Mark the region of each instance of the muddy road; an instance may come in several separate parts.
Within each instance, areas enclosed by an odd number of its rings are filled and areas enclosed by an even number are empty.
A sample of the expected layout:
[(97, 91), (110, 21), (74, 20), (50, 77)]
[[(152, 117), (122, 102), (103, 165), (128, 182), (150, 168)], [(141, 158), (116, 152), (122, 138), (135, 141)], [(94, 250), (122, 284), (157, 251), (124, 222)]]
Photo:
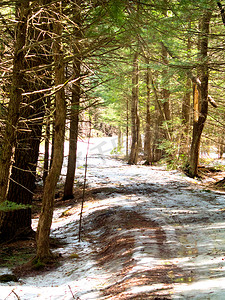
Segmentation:
[(220, 192), (215, 192), (201, 186), (177, 171), (167, 171), (163, 167), (129, 166), (117, 161), (100, 156), (94, 156), (97, 166), (90, 168), (88, 180), (96, 199), (94, 206), (89, 208), (87, 203), (87, 214), (85, 218), (84, 234), (88, 234), (89, 240), (93, 242), (93, 247), (95, 259), (101, 271), (109, 274), (109, 281), (106, 287), (101, 290), (101, 297), (108, 299), (157, 299), (157, 297), (167, 299), (221, 299), (225, 298), (224, 278), (225, 256), (225, 195)]
[[(19, 283), (0, 284), (2, 299), (16, 299), (14, 294), (8, 296), (12, 288), (22, 300), (31, 299), (80, 299), (84, 300), (119, 299), (225, 299), (225, 193), (212, 190), (187, 177), (179, 171), (167, 171), (164, 167), (146, 166), (128, 166), (125, 162), (111, 158), (109, 144), (105, 143), (101, 147), (91, 146), (88, 161), (87, 184), (87, 193), (92, 196), (87, 198), (84, 207), (82, 227), (82, 242), (78, 242), (78, 228), (80, 208), (80, 203), (75, 203), (67, 207), (62, 207), (55, 210), (51, 235), (63, 241), (62, 247), (53, 251), (61, 252), (63, 259), (61, 265), (55, 270), (33, 277), (22, 278)], [(77, 168), (77, 185), (82, 184), (84, 175), (85, 151), (80, 151)], [(37, 220), (32, 223), (35, 229)]]

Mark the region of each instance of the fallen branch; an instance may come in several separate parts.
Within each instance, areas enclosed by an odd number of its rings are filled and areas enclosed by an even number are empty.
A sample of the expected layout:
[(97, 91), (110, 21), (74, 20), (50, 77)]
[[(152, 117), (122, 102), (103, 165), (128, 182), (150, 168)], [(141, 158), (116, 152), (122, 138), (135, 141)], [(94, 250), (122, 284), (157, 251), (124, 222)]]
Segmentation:
[(5, 300), (12, 294), (14, 294), (18, 300), (22, 300), (21, 299), (16, 293), (14, 290), (14, 288), (7, 297), (3, 299)]
[(70, 291), (72, 295), (73, 299), (75, 299), (75, 297), (69, 284), (68, 286)]

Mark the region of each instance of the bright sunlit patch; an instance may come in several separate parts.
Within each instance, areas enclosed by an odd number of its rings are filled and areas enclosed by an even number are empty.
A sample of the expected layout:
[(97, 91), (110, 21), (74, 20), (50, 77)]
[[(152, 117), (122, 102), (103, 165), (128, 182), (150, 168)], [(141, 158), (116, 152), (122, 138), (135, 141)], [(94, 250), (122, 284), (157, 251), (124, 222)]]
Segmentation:
[(133, 295), (138, 294), (150, 292), (156, 291), (160, 291), (160, 292), (163, 296), (163, 291), (164, 289), (168, 291), (172, 286), (173, 285), (157, 284), (153, 284), (151, 285), (135, 286), (128, 290), (127, 289), (127, 293), (132, 293)]
[[(173, 293), (174, 295), (179, 294), (180, 294), (184, 297), (191, 297), (191, 299), (224, 299), (225, 291), (225, 278), (218, 278), (214, 279), (211, 279), (193, 282), (187, 285), (188, 284), (184, 284), (176, 285), (174, 288)], [(211, 297), (209, 296), (211, 293)]]

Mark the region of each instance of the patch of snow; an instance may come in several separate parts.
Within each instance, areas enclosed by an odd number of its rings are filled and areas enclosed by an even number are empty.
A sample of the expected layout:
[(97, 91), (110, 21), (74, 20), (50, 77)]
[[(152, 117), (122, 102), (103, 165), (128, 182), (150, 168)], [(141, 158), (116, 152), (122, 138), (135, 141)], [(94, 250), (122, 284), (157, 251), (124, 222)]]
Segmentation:
[[(136, 264), (126, 276), (131, 276), (136, 272), (148, 270), (156, 266), (172, 264), (184, 272), (178, 282), (146, 285), (129, 288), (124, 292), (135, 295), (139, 293), (154, 291), (167, 288), (173, 299), (208, 299), (212, 300), (225, 299), (225, 224), (224, 220), (225, 194), (221, 192), (205, 191), (201, 189), (196, 179), (190, 179), (178, 171), (167, 171), (164, 167), (136, 166), (129, 166), (122, 161), (111, 159), (110, 154), (117, 144), (117, 139), (114, 137), (101, 139), (91, 139), (88, 162), (87, 185), (92, 188), (103, 187), (111, 188), (112, 191), (106, 192), (102, 190), (96, 201), (86, 202), (84, 206), (83, 219), (87, 218), (91, 214), (101, 210), (120, 207), (128, 211), (135, 211), (147, 219), (160, 225), (166, 239), (161, 246), (162, 256), (159, 256), (159, 244), (154, 236), (149, 242), (149, 237), (154, 230), (147, 229), (141, 232), (135, 229), (130, 231), (135, 240), (135, 246), (132, 256)], [(61, 252), (66, 259), (62, 266), (51, 272), (38, 276), (23, 279), (18, 283), (1, 283), (1, 299), (11, 300), (16, 298), (15, 294), (11, 293), (12, 289), (22, 300), (35, 299), (65, 299), (97, 300), (110, 298), (100, 293), (101, 289), (110, 285), (113, 281), (111, 274), (99, 266), (93, 258), (93, 241), (84, 240), (79, 244), (78, 239), (79, 207), (75, 213), (65, 218), (59, 218), (64, 209), (55, 209), (51, 234), (55, 237), (62, 239), (66, 244), (61, 248), (54, 251)], [(79, 181), (83, 182), (87, 141), (80, 141), (78, 145), (77, 176)], [(69, 256), (76, 252), (79, 257), (74, 259)], [(0, 268), (0, 275), (9, 270)], [(63, 174), (65, 174), (66, 162), (66, 158), (64, 162)], [(144, 241), (148, 241), (149, 248), (144, 246)], [(95, 230), (93, 234), (98, 235), (101, 231)], [(33, 225), (34, 229), (38, 223), (34, 221)], [(183, 279), (190, 283), (182, 282), (183, 277), (188, 277)], [(66, 145), (66, 154), (69, 149)]]

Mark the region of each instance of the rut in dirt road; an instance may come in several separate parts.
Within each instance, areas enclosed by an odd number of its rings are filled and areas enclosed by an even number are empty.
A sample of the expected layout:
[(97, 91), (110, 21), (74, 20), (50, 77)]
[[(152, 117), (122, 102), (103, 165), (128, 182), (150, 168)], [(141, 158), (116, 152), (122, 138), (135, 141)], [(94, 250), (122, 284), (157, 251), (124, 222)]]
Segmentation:
[[(179, 171), (169, 171), (162, 167), (137, 165), (129, 166), (122, 161), (116, 160), (108, 156), (94, 155), (90, 153), (88, 161), (87, 185), (88, 189), (84, 205), (82, 239), (80, 244), (78, 238), (80, 202), (71, 202), (69, 207), (57, 207), (54, 212), (54, 216), (51, 231), (51, 236), (61, 241), (61, 246), (53, 251), (62, 255), (60, 265), (52, 271), (46, 272), (40, 275), (33, 275), (21, 278), (20, 283), (0, 284), (1, 296), (6, 300), (9, 294), (13, 297), (12, 290), (23, 300), (39, 299), (65, 300), (78, 299), (82, 300), (153, 299), (165, 299), (218, 300), (225, 298), (225, 194), (221, 192), (215, 192), (200, 186), (194, 180), (187, 177)], [(78, 185), (82, 184), (83, 180), (85, 160), (81, 157), (78, 161), (77, 177)], [(33, 229), (36, 230), (37, 220), (33, 220)], [(7, 271), (0, 269), (0, 275)]]
[[(110, 273), (112, 282), (107, 288), (101, 291), (103, 296), (111, 297), (111, 299), (132, 299), (132, 293), (127, 292), (132, 288), (141, 288), (147, 285), (162, 283), (168, 284), (172, 282), (168, 274), (174, 269), (178, 272), (178, 268), (172, 264), (158, 267), (150, 264), (148, 268), (138, 270), (138, 259), (135, 258), (138, 252), (149, 255), (155, 254), (157, 259), (167, 258), (171, 255), (165, 244), (166, 240), (165, 232), (162, 229), (156, 222), (152, 222), (136, 212), (128, 209), (124, 209), (120, 207), (115, 207), (111, 210), (103, 210), (90, 216), (89, 221), (86, 225), (89, 239), (95, 241), (94, 248), (99, 250), (94, 252), (95, 259), (99, 267), (105, 271)], [(147, 293), (143, 292), (137, 294), (142, 299), (149, 299), (154, 296), (158, 295), (159, 291), (155, 290)], [(167, 295), (167, 299), (171, 299), (166, 291), (162, 294)], [(164, 289), (160, 288), (160, 295)], [(99, 234), (92, 234), (97, 231)]]
[[(225, 203), (224, 194), (204, 190), (189, 182), (190, 180), (177, 171), (167, 171), (163, 168), (140, 166), (128, 166), (113, 160), (107, 160), (99, 156), (97, 169), (91, 167), (89, 173), (89, 187), (93, 187), (92, 192), (96, 196), (97, 208), (87, 217), (84, 230), (93, 244), (93, 249), (97, 248), (94, 255), (100, 270), (111, 274), (111, 279), (106, 288), (101, 290), (101, 295), (113, 299), (153, 299), (157, 297), (167, 297), (164, 299), (171, 299), (187, 297), (197, 297), (195, 289), (199, 290), (197, 284), (208, 280), (213, 281), (223, 277), (223, 257), (218, 261), (214, 256), (215, 250), (219, 255), (225, 253), (224, 244), (218, 243), (218, 232), (215, 228), (219, 227), (219, 237), (225, 238), (224, 221), (224, 215), (219, 206)], [(216, 297), (217, 291), (207, 289), (202, 291), (202, 299), (208, 295)]]

